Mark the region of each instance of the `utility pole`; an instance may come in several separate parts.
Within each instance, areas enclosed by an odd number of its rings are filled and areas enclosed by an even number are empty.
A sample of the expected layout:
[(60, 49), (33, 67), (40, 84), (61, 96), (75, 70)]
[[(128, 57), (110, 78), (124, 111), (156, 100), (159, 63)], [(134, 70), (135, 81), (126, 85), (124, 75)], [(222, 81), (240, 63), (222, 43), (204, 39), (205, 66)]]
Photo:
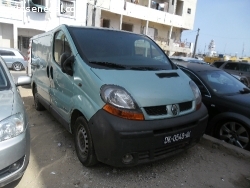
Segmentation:
[(92, 26), (95, 27), (96, 11), (96, 6), (97, 0), (94, 0), (94, 6), (92, 12), (93, 10), (92, 15)]
[(194, 49), (192, 58), (193, 57), (194, 59), (195, 56), (197, 44), (199, 33), (200, 29), (198, 27), (198, 31), (196, 37)]

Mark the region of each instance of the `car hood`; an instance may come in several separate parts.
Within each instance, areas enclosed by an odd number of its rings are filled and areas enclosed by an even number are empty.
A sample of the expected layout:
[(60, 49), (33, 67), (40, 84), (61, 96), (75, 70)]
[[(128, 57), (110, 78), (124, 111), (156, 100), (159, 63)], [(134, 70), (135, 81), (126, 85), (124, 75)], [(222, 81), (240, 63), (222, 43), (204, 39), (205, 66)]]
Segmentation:
[(223, 100), (226, 101), (231, 102), (232, 104), (246, 107), (250, 108), (250, 93), (248, 94), (240, 94), (229, 96), (223, 96)]
[[(115, 85), (121, 86), (127, 90), (135, 100), (139, 107), (152, 106), (180, 103), (194, 100), (194, 95), (189, 84), (190, 79), (179, 69), (175, 70), (153, 71), (148, 71), (126, 70), (112, 70), (96, 69), (92, 68), (91, 70), (106, 84)], [(174, 74), (176, 76), (170, 76)]]
[(3, 90), (5, 91), (0, 91), (0, 102), (1, 106), (0, 111), (0, 121), (12, 115), (13, 111), (14, 98), (14, 94), (12, 90)]

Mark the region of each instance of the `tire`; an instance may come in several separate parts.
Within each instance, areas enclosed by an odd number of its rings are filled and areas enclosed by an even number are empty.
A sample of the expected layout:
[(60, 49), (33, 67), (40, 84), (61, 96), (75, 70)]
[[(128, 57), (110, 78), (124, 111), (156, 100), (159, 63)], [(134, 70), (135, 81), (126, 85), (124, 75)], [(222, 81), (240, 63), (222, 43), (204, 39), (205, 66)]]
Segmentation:
[(217, 138), (225, 141), (226, 142), (247, 150), (250, 150), (250, 129), (242, 123), (236, 120), (229, 120), (221, 122), (220, 122), (217, 127), (215, 134)]
[(39, 101), (37, 89), (35, 86), (33, 95), (34, 99), (34, 104), (35, 108), (37, 111), (41, 111), (45, 110), (45, 108)]
[(12, 69), (16, 71), (20, 71), (24, 68), (22, 64), (23, 63), (17, 62), (16, 62), (12, 64)]
[(80, 116), (82, 117), (78, 117), (75, 123), (74, 128), (74, 139), (76, 151), (78, 158), (83, 165), (87, 167), (92, 166), (93, 166), (97, 163), (97, 159), (95, 154), (94, 147), (91, 135), (87, 122), (84, 117)]

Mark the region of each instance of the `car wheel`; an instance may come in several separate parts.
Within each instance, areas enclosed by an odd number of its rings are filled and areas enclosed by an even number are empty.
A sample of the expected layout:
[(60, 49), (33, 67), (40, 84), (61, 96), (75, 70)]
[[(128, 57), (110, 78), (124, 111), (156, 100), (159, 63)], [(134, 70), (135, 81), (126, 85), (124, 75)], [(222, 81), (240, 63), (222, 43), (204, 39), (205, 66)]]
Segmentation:
[(95, 153), (92, 139), (91, 135), (87, 122), (84, 117), (78, 117), (75, 123), (74, 130), (74, 139), (76, 151), (78, 158), (83, 165), (86, 166), (92, 166), (96, 164), (97, 163), (97, 159)]
[(15, 62), (14, 64), (13, 62), (12, 69), (16, 71), (20, 71), (24, 68), (23, 67), (22, 63), (18, 62)]
[(224, 121), (220, 123), (219, 124), (216, 131), (216, 137), (230, 144), (232, 144), (241, 148), (248, 150), (250, 149), (250, 129), (240, 122), (234, 120), (230, 120), (228, 121)]
[(45, 108), (40, 102), (38, 96), (37, 88), (35, 86), (33, 95), (34, 99), (34, 104), (35, 108), (37, 111), (41, 111), (45, 110)]

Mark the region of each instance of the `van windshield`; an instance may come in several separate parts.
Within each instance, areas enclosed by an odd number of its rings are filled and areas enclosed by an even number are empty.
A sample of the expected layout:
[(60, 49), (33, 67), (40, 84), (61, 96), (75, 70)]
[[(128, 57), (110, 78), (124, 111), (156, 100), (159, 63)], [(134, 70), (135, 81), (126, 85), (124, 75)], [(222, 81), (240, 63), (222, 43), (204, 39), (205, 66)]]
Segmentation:
[(68, 27), (70, 33), (76, 45), (78, 51), (83, 59), (86, 58), (90, 66), (100, 68), (123, 69), (146, 70), (166, 70), (173, 69), (174, 65), (172, 65), (166, 55), (152, 40), (145, 36), (132, 33), (110, 30), (102, 29), (86, 28)]

